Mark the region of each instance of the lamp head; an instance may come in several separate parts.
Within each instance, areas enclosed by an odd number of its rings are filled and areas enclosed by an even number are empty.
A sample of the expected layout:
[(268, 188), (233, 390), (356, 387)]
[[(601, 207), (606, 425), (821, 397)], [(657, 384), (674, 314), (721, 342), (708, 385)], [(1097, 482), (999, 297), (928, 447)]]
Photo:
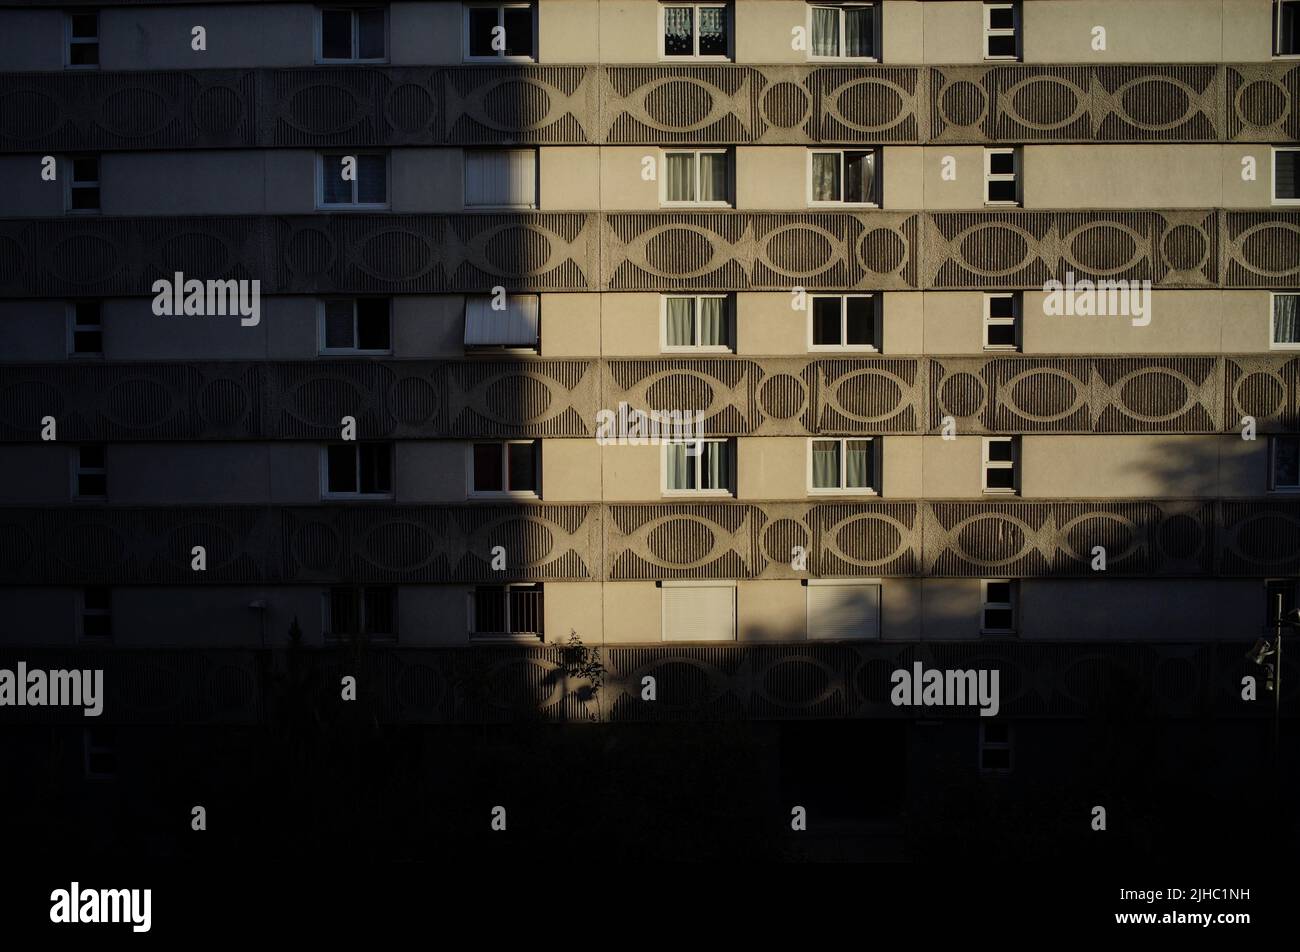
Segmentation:
[(1259, 638), (1251, 649), (1246, 654), (1247, 659), (1258, 665), (1262, 665), (1265, 659), (1275, 653), (1272, 645), (1266, 638)]

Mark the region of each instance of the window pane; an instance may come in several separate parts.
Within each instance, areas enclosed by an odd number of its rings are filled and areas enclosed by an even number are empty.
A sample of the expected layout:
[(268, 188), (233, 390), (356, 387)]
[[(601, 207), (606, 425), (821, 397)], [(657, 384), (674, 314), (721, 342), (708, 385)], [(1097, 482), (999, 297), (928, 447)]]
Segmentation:
[(536, 491), (535, 470), (536, 443), (513, 443), (508, 445), (509, 473), (509, 490), (517, 492)]
[(989, 461), (1010, 462), (1014, 460), (1014, 445), (1011, 441), (1001, 440), (996, 441), (989, 441), (987, 445), (988, 457)]
[(727, 200), (727, 155), (723, 153), (705, 153), (700, 156), (700, 201), (722, 202)]
[(88, 182), (93, 183), (99, 181), (99, 160), (94, 157), (82, 157), (73, 159), (73, 182)]
[(989, 25), (991, 29), (1014, 29), (1014, 10), (1010, 7), (988, 7), (989, 21)]
[(1297, 177), (1300, 173), (1300, 150), (1279, 150), (1275, 155), (1275, 194), (1277, 198), (1291, 199), (1300, 198), (1300, 182)]
[(469, 8), (469, 41), (470, 55), (476, 57), (497, 55), (491, 46), (492, 38), (492, 31), (498, 24), (498, 10), (494, 8)]
[(704, 346), (727, 346), (728, 332), (726, 314), (726, 299), (717, 297), (706, 297), (699, 300), (699, 345)]
[(506, 55), (513, 56), (533, 56), (532, 39), (532, 11), (527, 8), (507, 8), (504, 12), (504, 19), (506, 47)]
[(325, 303), (325, 348), (330, 349), (351, 349), (354, 345), (354, 304), (350, 299), (341, 301), (329, 301)]
[(1300, 53), (1300, 4), (1292, 2), (1287, 2), (1282, 5), (1279, 27), (1278, 45), (1280, 54), (1289, 55)]
[(722, 6), (700, 7), (699, 46), (699, 55), (722, 56), (727, 55), (726, 22), (726, 8)]
[(817, 297), (813, 299), (813, 344), (820, 346), (840, 345), (841, 341), (841, 311), (842, 303), (840, 298)]
[(1279, 344), (1300, 344), (1300, 295), (1278, 295), (1273, 298), (1273, 342)]
[(83, 635), (88, 638), (112, 638), (112, 623), (111, 616), (103, 614), (84, 615), (82, 625)]
[(385, 298), (367, 298), (356, 301), (357, 347), (363, 350), (379, 350), (386, 351), (390, 349), (389, 300)]
[(867, 57), (874, 56), (874, 11), (870, 8), (851, 8), (844, 11), (846, 57)]
[(666, 7), (664, 11), (664, 54), (672, 56), (689, 56), (694, 54), (692, 37), (693, 27), (693, 10), (688, 7)]
[(847, 312), (846, 316), (847, 324), (846, 342), (850, 345), (874, 345), (874, 300), (869, 297), (849, 297), (846, 302)]
[(330, 634), (357, 634), (360, 628), (360, 617), (359, 594), (356, 589), (337, 587), (330, 590)]
[(391, 635), (395, 632), (394, 615), (394, 602), (392, 589), (371, 587), (364, 590), (365, 632), (374, 635)]
[(97, 14), (89, 13), (85, 14), (75, 14), (71, 16), (71, 35), (75, 38), (96, 38), (98, 34), (97, 25), (98, 19)]
[(672, 443), (665, 446), (666, 485), (669, 490), (685, 490), (695, 488), (695, 458), (689, 455), (687, 451), (689, 444), (683, 443)]
[(110, 593), (108, 588), (98, 586), (85, 588), (83, 592), (83, 607), (87, 610), (108, 611), (110, 607)]
[(75, 321), (78, 326), (90, 326), (99, 325), (101, 321), (101, 312), (99, 302), (78, 302), (74, 305)]
[(989, 748), (981, 751), (981, 769), (992, 771), (1004, 771), (1010, 769), (1011, 750), (1004, 748)]
[(384, 204), (387, 200), (386, 177), (386, 157), (382, 155), (369, 154), (357, 156), (357, 182), (359, 202), (366, 204)]
[(1017, 55), (1015, 35), (992, 35), (987, 38), (988, 47), (987, 55), (991, 57), (1013, 57)]
[(853, 152), (845, 154), (845, 164), (844, 201), (861, 203), (873, 201), (874, 192), (874, 153)]
[(989, 324), (987, 328), (987, 345), (992, 346), (1016, 346), (1016, 330), (1014, 324)]
[(839, 21), (840, 11), (834, 8), (816, 7), (812, 11), (812, 53), (816, 56), (839, 56)]
[(1300, 486), (1300, 439), (1279, 437), (1276, 441), (1274, 474), (1275, 478), (1275, 486), (1279, 488), (1292, 488)]
[(990, 489), (1014, 489), (1014, 470), (1011, 468), (992, 468), (987, 470), (987, 487)]
[(98, 331), (75, 331), (73, 337), (73, 352), (79, 354), (102, 354), (102, 333)]
[(362, 59), (382, 59), (386, 57), (385, 16), (383, 9), (366, 9), (357, 12), (358, 56)]
[(1013, 614), (1010, 609), (984, 609), (984, 628), (990, 630), (1011, 630), (1012, 626)]
[(105, 450), (103, 446), (93, 445), (79, 447), (79, 464), (82, 469), (101, 469), (105, 467)]
[(331, 154), (322, 157), (323, 204), (352, 204), (352, 182), (342, 179), (343, 170), (342, 155)]
[(990, 174), (1014, 174), (1015, 168), (1015, 157), (1013, 152), (1004, 151), (988, 152)]
[(321, 15), (322, 59), (352, 59), (352, 42), (351, 38), (352, 16), (351, 11), (341, 10), (322, 10)]
[(666, 300), (666, 345), (671, 346), (695, 346), (694, 317), (694, 299), (685, 297), (671, 297)]
[(840, 444), (838, 440), (819, 440), (812, 443), (813, 488), (832, 489), (840, 488)]
[(988, 201), (995, 202), (1017, 202), (1017, 188), (1014, 180), (988, 181)]
[(694, 180), (695, 164), (695, 153), (667, 153), (666, 158), (666, 197), (668, 201), (695, 201), (696, 197)]
[(990, 317), (995, 318), (1012, 318), (1014, 315), (1014, 298), (1009, 295), (997, 295), (988, 297), (988, 312)]
[(812, 160), (812, 196), (814, 201), (840, 201), (840, 171), (839, 167), (840, 157), (838, 153), (814, 153)]
[(360, 492), (373, 494), (391, 492), (391, 466), (392, 454), (391, 447), (385, 443), (364, 443), (359, 445), (360, 467)]
[(106, 474), (83, 473), (78, 475), (77, 486), (77, 495), (83, 497), (106, 497)]
[(90, 66), (99, 65), (98, 43), (76, 43), (71, 45), (69, 56), (70, 64), (74, 66)]
[(495, 443), (480, 443), (474, 445), (473, 454), (473, 485), (476, 492), (494, 492), (503, 490), (502, 475), (502, 445)]
[(728, 443), (720, 441), (704, 442), (700, 460), (701, 478), (700, 483), (702, 489), (726, 489), (728, 485)]
[(990, 582), (986, 583), (986, 602), (997, 604), (1010, 604), (1011, 598), (1011, 582), (1001, 581), (1003, 582)]
[(509, 601), (509, 627), (511, 633), (535, 634), (543, 632), (542, 589), (530, 586), (509, 587), (506, 594)]
[(863, 440), (850, 440), (845, 442), (845, 487), (863, 489), (872, 488), (872, 463), (871, 442)]
[(352, 493), (357, 491), (356, 460), (356, 448), (348, 445), (331, 445), (327, 451), (327, 490), (332, 493)]
[(72, 187), (71, 192), (71, 207), (75, 210), (97, 210), (100, 206), (100, 192), (99, 188)]
[(504, 633), (506, 628), (505, 613), (505, 587), (487, 586), (474, 589), (474, 632), (479, 633)]

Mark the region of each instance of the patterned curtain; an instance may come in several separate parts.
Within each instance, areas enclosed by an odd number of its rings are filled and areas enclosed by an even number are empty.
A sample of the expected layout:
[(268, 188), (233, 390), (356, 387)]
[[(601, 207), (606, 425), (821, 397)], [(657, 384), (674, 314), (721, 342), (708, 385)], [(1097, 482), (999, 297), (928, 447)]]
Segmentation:
[(814, 153), (812, 159), (813, 201), (840, 201), (839, 155), (835, 153)]
[(840, 445), (838, 441), (820, 440), (812, 443), (813, 488), (840, 488), (839, 478), (840, 464), (839, 457)]
[(839, 56), (839, 10), (825, 7), (814, 7), (812, 11), (812, 54), (818, 56)]
[(666, 55), (693, 55), (693, 10), (689, 7), (666, 7), (664, 11), (664, 47)]
[(704, 346), (723, 346), (727, 343), (726, 336), (726, 322), (725, 299), (718, 297), (708, 297), (700, 299), (700, 334), (699, 345)]
[(846, 478), (845, 482), (846, 488), (871, 488), (871, 441), (859, 440), (847, 441), (845, 456)]
[(1274, 318), (1273, 341), (1278, 344), (1300, 344), (1300, 295), (1276, 295), (1274, 299)]
[(699, 16), (699, 55), (727, 55), (726, 24), (726, 8), (721, 6), (700, 7)]
[(668, 346), (681, 347), (688, 347), (695, 345), (693, 307), (694, 299), (687, 297), (669, 297), (666, 301), (666, 342)]
[(691, 153), (670, 153), (666, 156), (667, 170), (667, 181), (666, 196), (669, 201), (683, 201), (687, 202), (695, 200), (695, 188), (694, 177), (695, 155)]

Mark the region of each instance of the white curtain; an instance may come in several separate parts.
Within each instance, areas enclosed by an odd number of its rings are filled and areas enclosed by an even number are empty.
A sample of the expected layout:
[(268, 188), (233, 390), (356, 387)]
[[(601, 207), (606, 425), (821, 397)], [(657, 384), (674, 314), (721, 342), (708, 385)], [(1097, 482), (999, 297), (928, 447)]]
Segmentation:
[(666, 480), (668, 489), (677, 490), (694, 489), (694, 458), (687, 455), (688, 444), (682, 443), (672, 443), (666, 445)]
[(712, 441), (704, 443), (701, 458), (701, 469), (702, 473), (701, 488), (708, 489), (722, 489), (727, 488), (727, 442)]
[(699, 201), (726, 202), (727, 194), (727, 157), (725, 153), (702, 153), (700, 157), (700, 190)]
[(670, 153), (666, 156), (667, 176), (666, 198), (670, 201), (696, 201), (695, 182), (695, 155), (691, 153)]
[(706, 297), (699, 300), (699, 342), (700, 346), (723, 346), (727, 343), (726, 336), (726, 318), (725, 299), (718, 297)]
[(841, 196), (840, 185), (840, 171), (839, 167), (840, 157), (838, 153), (814, 153), (812, 159), (813, 201), (839, 201)]
[(871, 488), (871, 441), (858, 440), (846, 441), (845, 464), (845, 488)]
[(846, 57), (867, 57), (873, 55), (873, 31), (874, 11), (871, 7), (848, 8), (844, 11), (845, 23), (845, 37)]
[(679, 347), (695, 346), (694, 321), (694, 299), (687, 297), (669, 297), (666, 301), (666, 342), (668, 346)]
[(1274, 299), (1274, 325), (1273, 338), (1275, 344), (1300, 344), (1300, 295), (1276, 295)]
[(838, 441), (820, 440), (812, 443), (813, 488), (828, 488), (832, 489), (840, 487), (839, 479), (840, 465), (839, 455), (840, 445)]
[(839, 56), (839, 17), (840, 11), (834, 8), (814, 7), (812, 11), (812, 53), (817, 56)]

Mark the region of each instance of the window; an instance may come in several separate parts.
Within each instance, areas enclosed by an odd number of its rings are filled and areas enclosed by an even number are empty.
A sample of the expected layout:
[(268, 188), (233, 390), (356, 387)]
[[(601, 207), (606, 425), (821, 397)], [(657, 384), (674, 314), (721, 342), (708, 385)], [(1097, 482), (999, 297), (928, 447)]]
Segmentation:
[(1273, 162), (1273, 204), (1300, 204), (1300, 148), (1274, 148), (1272, 152)]
[(1271, 463), (1270, 468), (1270, 490), (1282, 492), (1300, 492), (1300, 436), (1275, 436), (1270, 438)]
[[(537, 352), (539, 345), (539, 319), (540, 297), (534, 294), (507, 295), (500, 299), (489, 296), (466, 297), (464, 343), (466, 350), (526, 350)], [(494, 300), (499, 300), (500, 308), (493, 307)]]
[(75, 454), (73, 488), (74, 498), (101, 500), (106, 498), (107, 477), (106, 472), (106, 451), (104, 445), (83, 445), (76, 448)]
[(466, 6), (464, 14), (464, 37), (463, 56), (466, 61), (497, 60), (532, 61), (536, 59), (536, 45), (534, 5), (530, 3), (505, 3), (501, 4), (473, 4)]
[(879, 351), (879, 327), (878, 300), (875, 295), (812, 295), (810, 303), (809, 350), (838, 350)]
[(663, 490), (665, 494), (731, 495), (732, 491), (732, 446), (729, 440), (720, 439), (663, 443)]
[(981, 633), (1006, 635), (1015, 633), (1016, 627), (1015, 607), (1016, 583), (1011, 580), (981, 580), (982, 600)]
[(470, 458), (471, 471), (470, 476), (471, 496), (540, 496), (540, 441), (534, 440), (522, 441), (473, 442)]
[(687, 57), (725, 59), (730, 57), (730, 34), (727, 4), (661, 4), (661, 12), (663, 45), (661, 54), (665, 58)]
[(94, 727), (84, 729), (83, 740), (85, 777), (90, 780), (109, 780), (115, 777), (117, 770), (117, 760), (116, 737), (112, 727)]
[(728, 205), (730, 201), (729, 176), (729, 155), (725, 149), (690, 151), (664, 150), (663, 155), (664, 173), (661, 178), (661, 205), (691, 204), (710, 205)]
[(320, 182), (319, 203), (320, 208), (385, 208), (388, 203), (387, 177), (388, 169), (387, 155), (383, 153), (325, 153), (320, 156), (319, 167)]
[(1018, 491), (1018, 437), (986, 437), (983, 441), (983, 492), (992, 494), (996, 493), (1013, 494)]
[(71, 68), (99, 68), (98, 12), (92, 11), (79, 11), (66, 14), (65, 21), (67, 44), (67, 66)]
[(81, 639), (91, 641), (111, 641), (112, 635), (111, 595), (109, 588), (100, 586), (83, 588), (79, 597), (79, 617), (78, 633)]
[(541, 584), (515, 584), (511, 585), (475, 587), (470, 595), (469, 611), (470, 633), (473, 638), (533, 638), (544, 642), (544, 590)]
[(729, 301), (726, 296), (712, 295), (663, 295), (662, 300), (662, 325), (661, 348), (664, 352), (687, 351), (703, 351), (728, 352), (732, 350)]
[(1300, 0), (1274, 0), (1274, 56), (1291, 56), (1300, 55)]
[(71, 159), (71, 170), (66, 198), (68, 210), (74, 212), (98, 212), (100, 208), (100, 165), (98, 156), (78, 156)]
[(321, 302), (319, 310), (321, 354), (391, 354), (391, 301), (387, 298), (360, 298), (356, 299), (332, 300)]
[(809, 150), (809, 204), (814, 205), (837, 204), (873, 205), (878, 203), (877, 180), (878, 157), (876, 150), (854, 151), (831, 151)]
[(1013, 60), (1020, 58), (1019, 44), (1020, 16), (1019, 4), (1011, 2), (986, 2), (983, 9), (984, 25), (984, 59)]
[(337, 586), (329, 589), (324, 600), (323, 632), (326, 638), (340, 639), (374, 638), (396, 638), (396, 597), (394, 588), (385, 586)]
[(661, 608), (663, 641), (736, 641), (736, 588), (734, 583), (663, 581), (661, 585), (662, 610)]
[(466, 207), (482, 206), (536, 208), (537, 154), (534, 149), (513, 149), (509, 150), (473, 150), (464, 152), (464, 199)]
[(848, 494), (876, 494), (875, 475), (877, 469), (875, 454), (875, 442), (874, 438), (830, 439), (809, 439), (808, 487), (811, 494), (843, 493)]
[(78, 301), (68, 304), (69, 334), (68, 353), (73, 356), (103, 356), (103, 338), (100, 301)]
[(881, 586), (879, 582), (864, 583), (859, 581), (823, 580), (809, 579), (807, 585), (807, 637), (811, 640), (855, 640), (880, 638), (880, 610)]
[(1020, 345), (1020, 323), (1021, 305), (1019, 291), (1006, 293), (988, 293), (984, 295), (984, 341), (983, 346), (985, 350), (1018, 350)]
[(1271, 348), (1276, 349), (1300, 349), (1300, 294), (1272, 294)]
[(1016, 205), (1020, 204), (1018, 151), (1014, 148), (986, 148), (984, 152), (985, 172), (985, 205)]
[(808, 21), (809, 59), (877, 59), (878, 11), (876, 3), (845, 3), (835, 4), (819, 3), (809, 5)]
[(1300, 589), (1300, 583), (1293, 579), (1274, 579), (1265, 581), (1265, 627), (1275, 627), (1280, 617), (1284, 617), (1298, 606), (1297, 594)]
[(324, 497), (383, 498), (392, 496), (392, 445), (385, 442), (346, 442), (328, 446), (323, 450), (325, 469)]
[(1006, 773), (1012, 770), (1012, 752), (1011, 727), (1008, 723), (981, 719), (979, 726), (979, 757), (981, 773)]
[(385, 62), (387, 58), (387, 11), (382, 6), (355, 9), (327, 8), (319, 10), (319, 23), (316, 57), (319, 63), (348, 62)]

